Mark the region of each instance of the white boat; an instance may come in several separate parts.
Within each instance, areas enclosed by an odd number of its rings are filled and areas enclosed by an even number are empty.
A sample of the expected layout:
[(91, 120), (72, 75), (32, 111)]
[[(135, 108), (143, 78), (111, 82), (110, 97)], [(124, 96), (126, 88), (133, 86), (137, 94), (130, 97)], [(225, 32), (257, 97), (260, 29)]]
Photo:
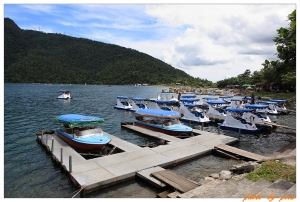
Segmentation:
[(209, 101), (214, 100), (218, 100), (218, 98), (216, 97), (210, 96), (206, 96), (202, 98), (202, 103), (204, 104), (208, 104)]
[(174, 111), (169, 111), (158, 109), (142, 109), (135, 112), (136, 116), (136, 121), (134, 121), (134, 125), (138, 126), (155, 131), (163, 133), (169, 135), (181, 138), (185, 138), (193, 136), (193, 130), (192, 128), (181, 123), (179, 119), (182, 115), (178, 112)]
[(253, 120), (255, 124), (264, 124), (265, 122), (272, 123), (272, 122), (267, 114), (267, 111), (262, 109), (267, 109), (268, 106), (267, 105), (255, 104), (245, 104), (244, 107), (246, 109), (251, 109), (254, 111), (250, 112), (244, 112), (242, 118), (245, 119), (249, 123), (253, 116), (254, 118)]
[(55, 99), (71, 99), (70, 91), (68, 90), (61, 90), (58, 92), (62, 93)]
[(226, 116), (226, 111), (224, 109), (223, 105), (226, 104), (227, 104), (227, 102), (220, 100), (212, 100), (207, 102), (208, 106), (207, 116), (211, 119), (224, 120)]
[(117, 102), (115, 106), (113, 107), (116, 109), (125, 110), (129, 110), (133, 107), (132, 106), (130, 103), (130, 97), (128, 96), (117, 96)]
[(147, 104), (148, 103), (146, 103), (148, 99), (144, 98), (133, 97), (132, 99), (131, 97), (132, 103), (131, 101), (132, 108), (128, 109), (131, 111), (136, 111), (140, 109), (148, 109)]
[(277, 102), (265, 101), (260, 100), (259, 103), (261, 104), (268, 105), (267, 109), (263, 110), (267, 112), (267, 114), (272, 115), (279, 115), (282, 113), (279, 111), (277, 111), (276, 106)]
[(286, 100), (278, 100), (273, 99), (269, 100), (272, 102), (276, 102), (275, 107), (275, 108), (277, 111), (282, 113), (283, 114), (287, 114), (290, 112), (286, 109), (285, 104)]
[[(252, 109), (232, 108), (227, 107), (226, 109), (227, 113), (226, 112), (226, 117), (223, 123), (218, 123), (218, 125), (221, 129), (228, 130), (240, 131), (241, 133), (254, 134), (260, 131), (260, 129), (256, 127), (256, 126), (253, 120), (254, 118), (255, 117), (250, 118), (250, 122), (248, 122), (240, 116), (235, 115), (238, 113), (243, 114), (244, 112), (248, 112), (252, 111)], [(234, 115), (231, 113), (235, 113)]]
[(181, 111), (183, 115), (180, 119), (182, 121), (184, 121), (194, 123), (206, 123), (210, 122), (210, 120), (206, 113), (206, 110), (203, 110), (202, 107), (203, 107), (202, 104), (185, 104), (181, 103), (180, 108)]
[(157, 96), (157, 100), (164, 100), (168, 101), (177, 102), (177, 103), (179, 102), (178, 99), (178, 95), (176, 93), (168, 92), (160, 92), (162, 93), (158, 93)]

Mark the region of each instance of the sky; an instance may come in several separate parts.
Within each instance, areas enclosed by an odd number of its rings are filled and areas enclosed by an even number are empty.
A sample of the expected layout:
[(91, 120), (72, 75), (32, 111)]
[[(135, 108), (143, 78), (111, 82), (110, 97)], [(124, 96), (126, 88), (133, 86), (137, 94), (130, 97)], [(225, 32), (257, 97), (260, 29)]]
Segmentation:
[(276, 47), (273, 39), (278, 35), (276, 30), (282, 27), (286, 28), (289, 26), (288, 15), (296, 9), (296, 4), (292, 2), (282, 3), (255, 3), (250, 4), (226, 3), (206, 3), (202, 1), (167, 1), (173, 3), (161, 3), (162, 1), (152, 1), (148, 3), (142, 0), (138, 3), (122, 1), (118, 2), (110, 1), (96, 1), (100, 3), (79, 2), (51, 3), (34, 3), (28, 4), (16, 3), (12, 1), (12, 3), (4, 3), (3, 10), (4, 17), (13, 20), (21, 29), (42, 31), (46, 33), (59, 33), (74, 37), (84, 38), (134, 49), (152, 56), (178, 69), (182, 70), (191, 76), (215, 82), (242, 74), (248, 69), (252, 72), (262, 70), (262, 64), (266, 59), (271, 61), (278, 60), (276, 56)]

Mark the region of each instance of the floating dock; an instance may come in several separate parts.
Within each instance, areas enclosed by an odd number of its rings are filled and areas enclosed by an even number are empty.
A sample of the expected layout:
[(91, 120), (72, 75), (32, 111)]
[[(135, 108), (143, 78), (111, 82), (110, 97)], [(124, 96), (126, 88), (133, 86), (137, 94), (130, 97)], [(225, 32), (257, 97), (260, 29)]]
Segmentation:
[(82, 189), (81, 195), (131, 179), (135, 178), (138, 172), (158, 166), (164, 168), (169, 166), (173, 166), (179, 163), (201, 156), (211, 153), (214, 147), (221, 144), (232, 144), (239, 141), (237, 138), (207, 132), (194, 129), (194, 133), (199, 135), (184, 139), (173, 137), (162, 133), (156, 132), (131, 125), (122, 126), (142, 133), (154, 137), (165, 140), (166, 144), (151, 148), (138, 146), (106, 133), (111, 139), (110, 144), (123, 152), (95, 158), (87, 160), (68, 145), (55, 133), (51, 134), (36, 134), (37, 140), (42, 146), (46, 147), (46, 150), (52, 154), (52, 160), (61, 166), (64, 171), (67, 172), (71, 180), (74, 184)]

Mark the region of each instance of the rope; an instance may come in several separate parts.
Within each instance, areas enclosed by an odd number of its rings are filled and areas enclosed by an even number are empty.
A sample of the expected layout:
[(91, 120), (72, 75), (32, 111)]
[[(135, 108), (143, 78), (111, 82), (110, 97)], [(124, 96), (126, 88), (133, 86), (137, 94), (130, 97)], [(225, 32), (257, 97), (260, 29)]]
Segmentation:
[(86, 185), (82, 185), (80, 189), (71, 193), (63, 198), (67, 198), (67, 196), (74, 195), (70, 198), (73, 198), (79, 193), (86, 187)]

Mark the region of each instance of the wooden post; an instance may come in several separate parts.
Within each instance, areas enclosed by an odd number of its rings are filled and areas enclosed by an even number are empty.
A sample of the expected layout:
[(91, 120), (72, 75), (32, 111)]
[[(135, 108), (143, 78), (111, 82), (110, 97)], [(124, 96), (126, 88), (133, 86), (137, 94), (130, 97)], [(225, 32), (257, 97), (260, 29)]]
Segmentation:
[(52, 142), (51, 151), (53, 154), (54, 148), (54, 139), (52, 137)]
[(63, 163), (63, 148), (61, 148), (61, 163)]
[(48, 134), (46, 134), (46, 141), (45, 144), (47, 148), (48, 145), (47, 144)]
[(220, 134), (220, 125), (218, 125), (218, 134)]
[(72, 156), (69, 156), (69, 172), (72, 173)]
[(202, 124), (201, 129), (203, 132), (204, 123), (203, 121)]

